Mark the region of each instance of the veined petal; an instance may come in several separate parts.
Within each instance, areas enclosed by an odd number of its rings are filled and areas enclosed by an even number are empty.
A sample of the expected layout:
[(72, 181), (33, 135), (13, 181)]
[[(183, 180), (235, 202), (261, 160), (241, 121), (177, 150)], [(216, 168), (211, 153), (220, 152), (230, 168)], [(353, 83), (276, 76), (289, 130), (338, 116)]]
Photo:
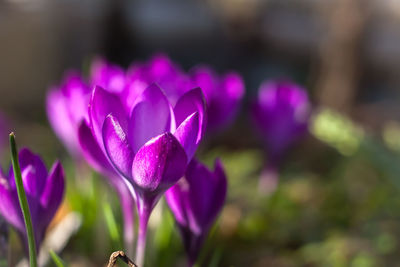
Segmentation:
[(132, 111), (129, 123), (129, 139), (135, 153), (148, 141), (152, 138), (167, 131), (171, 130), (171, 122), (175, 121), (171, 112), (171, 108), (167, 98), (160, 88), (156, 84), (152, 84), (143, 92), (138, 103), (135, 106)]
[(134, 157), (134, 153), (128, 140), (125, 132), (122, 128), (118, 120), (111, 114), (106, 117), (103, 127), (103, 135), (104, 145), (106, 152), (115, 168), (126, 178), (130, 178), (131, 174), (132, 161)]
[(182, 122), (188, 117), (195, 112), (198, 112), (199, 120), (199, 129), (197, 137), (196, 142), (199, 143), (204, 133), (206, 125), (206, 104), (204, 96), (202, 91), (200, 88), (196, 88), (189, 91), (182, 96), (178, 101), (174, 108), (175, 120), (178, 128)]
[(123, 106), (119, 98), (114, 94), (108, 92), (97, 85), (93, 90), (91, 99), (89, 105), (89, 114), (91, 126), (94, 135), (96, 139), (102, 150), (104, 149), (102, 146), (103, 142), (102, 137), (102, 132), (103, 124), (107, 115), (111, 114), (118, 119), (119, 123), (124, 130), (127, 126), (127, 117)]
[(199, 143), (198, 141), (199, 127), (199, 116), (198, 112), (196, 112), (191, 115), (184, 121), (182, 122), (174, 134), (174, 135), (183, 147), (185, 149), (188, 160), (189, 161), (191, 160), (194, 155), (196, 150)]
[(167, 189), (179, 180), (183, 175), (185, 171), (187, 163), (187, 157), (183, 148), (176, 138), (170, 133), (164, 133), (149, 141), (139, 150), (134, 159), (132, 169), (133, 179), (135, 184), (141, 191), (155, 193), (160, 193)]

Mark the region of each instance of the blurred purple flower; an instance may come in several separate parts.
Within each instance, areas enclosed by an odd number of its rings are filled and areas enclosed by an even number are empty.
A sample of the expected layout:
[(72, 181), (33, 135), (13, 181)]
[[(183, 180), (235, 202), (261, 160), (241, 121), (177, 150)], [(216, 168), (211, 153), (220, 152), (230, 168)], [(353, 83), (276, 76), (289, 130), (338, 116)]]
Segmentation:
[[(44, 238), (45, 232), (62, 201), (64, 192), (64, 172), (60, 162), (54, 163), (49, 173), (40, 157), (27, 149), (22, 149), (19, 153), (19, 162), (21, 170), (24, 188), (26, 193), (32, 220), (36, 243), (36, 249), (39, 251), (40, 246)], [(27, 246), (27, 240), (23, 216), (18, 198), (13, 171), (11, 167), (8, 176), (0, 169), (0, 213), (6, 220), (10, 224), (18, 231), (22, 238), (23, 242)]]
[(185, 92), (199, 86), (192, 84), (188, 76), (179, 67), (166, 56), (162, 54), (155, 54), (149, 61), (144, 63), (140, 62), (133, 62), (127, 73), (127, 86), (125, 89), (125, 98), (129, 106), (131, 106), (135, 100), (147, 87), (153, 83), (157, 83), (164, 91), (164, 92), (173, 106), (181, 95), (182, 96)]
[(89, 106), (90, 128), (92, 132), (92, 143), (97, 143), (103, 153), (96, 149), (87, 152), (102, 159), (105, 155), (122, 177), (133, 186), (137, 204), (140, 222), (138, 239), (137, 264), (142, 265), (147, 223), (152, 210), (164, 192), (178, 181), (184, 174), (187, 164), (193, 156), (203, 136), (205, 116), (205, 101), (201, 90), (197, 88), (189, 91), (179, 98), (173, 107), (162, 90), (156, 84), (151, 84), (138, 96), (129, 112), (125, 109), (119, 96), (106, 91), (100, 87), (96, 87), (93, 91)]
[(127, 80), (126, 81), (126, 76), (125, 72), (122, 68), (117, 65), (112, 64), (100, 58), (96, 58), (92, 63), (90, 71), (90, 88), (94, 88), (94, 86), (99, 86), (107, 89), (107, 91), (115, 93), (121, 93), (125, 89)]
[(234, 72), (228, 73), (219, 78), (216, 73), (210, 68), (205, 66), (197, 66), (191, 72), (190, 77), (193, 83), (203, 89), (206, 99), (209, 117), (208, 115), (207, 130), (210, 131), (215, 132), (225, 127), (234, 120), (240, 106), (245, 90), (244, 83), (240, 75)]
[(282, 82), (270, 81), (262, 84), (260, 88), (257, 101), (253, 104), (253, 118), (257, 128), (260, 132), (270, 154), (275, 156), (279, 156), (287, 150), (289, 146), (306, 134), (310, 112), (310, 103), (306, 91), (297, 85), (289, 82)]
[(170, 189), (166, 193), (166, 200), (173, 214), (181, 232), (185, 248), (187, 252), (190, 265), (191, 267), (196, 261), (204, 240), (217, 216), (221, 210), (225, 201), (227, 188), (227, 180), (221, 163), (218, 159), (215, 164), (215, 169), (213, 172), (209, 170), (203, 165), (194, 159), (189, 165), (183, 178)]
[(59, 87), (54, 87), (48, 92), (46, 102), (47, 114), (51, 125), (56, 134), (62, 141), (72, 155), (79, 158), (81, 155), (78, 139), (78, 127), (83, 119), (87, 118), (88, 105), (90, 94), (90, 90), (78, 73), (74, 72), (70, 72), (65, 75), (64, 79)]
[(252, 116), (255, 124), (261, 135), (269, 155), (269, 162), (266, 169), (263, 172), (264, 179), (260, 181), (266, 185), (276, 185), (276, 181), (270, 181), (277, 179), (277, 173), (282, 157), (289, 147), (306, 134), (310, 113), (310, 104), (307, 93), (304, 89), (293, 83), (284, 81), (267, 81), (262, 84), (259, 91), (258, 97), (252, 108)]
[[(77, 162), (83, 157), (97, 171), (107, 178), (110, 183), (115, 189), (119, 196), (123, 212), (124, 224), (124, 236), (126, 244), (132, 244), (134, 234), (133, 219), (133, 213), (134, 201), (127, 187), (122, 179), (118, 175), (105, 157), (101, 157), (102, 153), (89, 154), (87, 151), (102, 151), (96, 142), (91, 139), (91, 131), (88, 125), (89, 118), (88, 113), (88, 108), (91, 92), (90, 88), (79, 74), (75, 72), (69, 72), (65, 76), (63, 81), (59, 87), (53, 87), (48, 93), (46, 102), (47, 112), (51, 126)], [(91, 70), (91, 79), (88, 84), (100, 83), (113, 91), (123, 90), (121, 88), (122, 70), (117, 67), (99, 59), (93, 62)]]
[(231, 72), (219, 77), (210, 67), (204, 66), (198, 66), (193, 68), (189, 73), (185, 73), (180, 67), (172, 62), (169, 58), (162, 54), (156, 55), (146, 63), (134, 63), (128, 71), (127, 80), (127, 86), (124, 93), (127, 106), (131, 106), (139, 94), (148, 86), (153, 83), (157, 83), (164, 91), (170, 102), (173, 104), (186, 92), (196, 87), (200, 87), (206, 99), (208, 114), (207, 131), (215, 131), (220, 130), (227, 126), (234, 118), (239, 108), (244, 92), (244, 84), (242, 78), (237, 73)]

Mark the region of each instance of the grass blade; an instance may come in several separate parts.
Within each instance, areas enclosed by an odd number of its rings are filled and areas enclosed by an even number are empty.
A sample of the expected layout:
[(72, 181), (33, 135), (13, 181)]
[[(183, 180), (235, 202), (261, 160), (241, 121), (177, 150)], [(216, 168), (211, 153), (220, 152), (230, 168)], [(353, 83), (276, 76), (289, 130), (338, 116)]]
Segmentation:
[(103, 212), (104, 214), (107, 227), (112, 241), (119, 246), (121, 242), (121, 238), (119, 232), (116, 220), (113, 213), (112, 209), (109, 203), (104, 203), (103, 206)]
[(53, 261), (57, 267), (65, 267), (65, 264), (63, 260), (52, 250), (49, 251), (51, 257)]
[(15, 180), (19, 201), (23, 215), (28, 239), (29, 257), (30, 267), (37, 267), (36, 250), (35, 240), (31, 218), (28, 204), (27, 199), (23, 185), (21, 172), (18, 159), (18, 156), (14, 133), (10, 133), (9, 138), (11, 150), (11, 157)]

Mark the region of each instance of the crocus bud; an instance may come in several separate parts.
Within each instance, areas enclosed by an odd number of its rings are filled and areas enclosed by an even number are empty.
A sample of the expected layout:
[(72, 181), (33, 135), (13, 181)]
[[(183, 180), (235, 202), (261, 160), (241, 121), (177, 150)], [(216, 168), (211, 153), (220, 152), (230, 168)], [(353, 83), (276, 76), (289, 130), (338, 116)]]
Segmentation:
[(255, 124), (266, 147), (268, 154), (268, 163), (262, 175), (260, 182), (261, 190), (265, 192), (269, 192), (274, 190), (266, 187), (275, 187), (277, 183), (278, 171), (280, 163), (284, 154), (292, 144), (299, 140), (307, 131), (308, 122), (310, 115), (310, 103), (306, 91), (294, 83), (278, 81), (267, 81), (262, 84), (259, 91), (258, 96), (252, 107), (252, 116)]
[[(56, 161), (48, 174), (48, 172), (41, 158), (27, 149), (22, 149), (19, 153), (19, 160), (24, 188), (27, 198), (33, 226), (36, 244), (36, 248), (38, 252), (47, 228), (54, 216), (62, 201), (64, 193), (64, 172), (60, 162)], [(6, 220), (10, 224), (19, 232), (23, 242), (27, 246), (27, 240), (23, 216), (19, 202), (12, 167), (8, 175), (7, 175), (0, 170), (0, 213)]]
[(253, 118), (255, 123), (270, 154), (279, 156), (287, 150), (291, 145), (305, 134), (307, 130), (308, 121), (310, 116), (310, 103), (306, 91), (297, 85), (289, 82), (283, 82), (269, 81), (262, 84), (259, 91), (258, 98), (253, 106)]
[(190, 73), (191, 80), (195, 85), (200, 87), (205, 95), (206, 99), (209, 117), (208, 116), (207, 130), (214, 132), (222, 129), (231, 123), (234, 119), (239, 109), (245, 90), (244, 83), (240, 75), (234, 72), (227, 73), (220, 77), (210, 68), (205, 66), (197, 66)]
[(189, 165), (184, 176), (179, 182), (166, 192), (166, 200), (175, 218), (183, 239), (184, 246), (187, 252), (190, 265), (194, 264), (209, 230), (223, 206), (226, 197), (227, 185), (227, 180), (221, 163), (218, 159), (215, 164), (215, 170), (211, 171), (199, 162), (194, 159)]

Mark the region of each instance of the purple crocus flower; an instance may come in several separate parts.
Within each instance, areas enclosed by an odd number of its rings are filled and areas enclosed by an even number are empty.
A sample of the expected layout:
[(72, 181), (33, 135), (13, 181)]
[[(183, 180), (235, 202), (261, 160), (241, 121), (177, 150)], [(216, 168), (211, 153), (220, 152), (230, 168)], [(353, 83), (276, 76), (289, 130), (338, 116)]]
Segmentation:
[(134, 62), (129, 69), (127, 73), (128, 86), (126, 88), (126, 100), (132, 103), (140, 93), (153, 83), (157, 83), (161, 87), (171, 103), (175, 104), (179, 97), (196, 86), (191, 82), (187, 74), (176, 64), (169, 58), (162, 54), (155, 54), (149, 61), (144, 63), (138, 62)]
[(215, 170), (211, 171), (199, 162), (193, 159), (187, 169), (184, 177), (170, 189), (166, 193), (166, 200), (174, 216), (182, 236), (184, 245), (188, 255), (189, 265), (192, 266), (196, 261), (204, 240), (207, 235), (209, 230), (223, 206), (226, 197), (227, 185), (227, 180), (221, 163), (218, 159), (215, 164)]
[(207, 131), (215, 132), (225, 127), (232, 122), (237, 113), (244, 94), (244, 83), (240, 75), (234, 72), (230, 72), (220, 77), (210, 68), (206, 66), (199, 66), (190, 71), (190, 75), (191, 81), (202, 89), (205, 95), (206, 99), (209, 117), (207, 125)]
[[(78, 73), (74, 72), (68, 72), (60, 86), (51, 88), (47, 96), (47, 112), (51, 126), (74, 158), (79, 163), (82, 157), (97, 171), (107, 178), (109, 183), (113, 186), (118, 193), (123, 212), (124, 224), (124, 236), (127, 249), (132, 244), (134, 236), (133, 215), (134, 200), (124, 182), (114, 170), (105, 157), (101, 158), (102, 153), (89, 154), (88, 151), (101, 151), (97, 144), (91, 141), (90, 137), (86, 137), (91, 134), (88, 124), (89, 119), (88, 114), (88, 108), (91, 92), (88, 85)], [(93, 62), (91, 70), (91, 77), (89, 84), (99, 83), (108, 88), (113, 92), (118, 92), (121, 88), (122, 73), (120, 68), (99, 59)]]
[(51, 88), (47, 96), (46, 103), (47, 112), (50, 123), (57, 136), (59, 137), (67, 148), (71, 155), (79, 159), (81, 155), (79, 146), (77, 130), (80, 123), (87, 115), (88, 104), (90, 95), (90, 90), (78, 73), (74, 72), (68, 72), (65, 76), (60, 86)]
[(127, 86), (124, 93), (124, 98), (128, 106), (132, 104), (140, 93), (149, 85), (154, 82), (160, 85), (163, 89), (170, 102), (173, 104), (184, 94), (193, 88), (197, 87), (201, 88), (206, 99), (208, 114), (207, 131), (215, 132), (227, 126), (234, 118), (238, 110), (244, 94), (244, 84), (242, 78), (236, 72), (230, 72), (220, 77), (209, 67), (205, 66), (198, 66), (186, 73), (166, 56), (162, 54), (158, 54), (145, 63), (134, 63), (130, 68), (127, 75)]
[(96, 58), (92, 63), (90, 73), (90, 88), (93, 88), (95, 86), (99, 86), (106, 89), (111, 92), (118, 93), (122, 92), (125, 88), (127, 83), (125, 71), (117, 65), (112, 64), (101, 58)]
[(118, 172), (133, 188), (132, 193), (136, 195), (139, 218), (139, 233), (137, 247), (137, 264), (142, 267), (143, 263), (147, 226), (150, 213), (164, 192), (178, 181), (183, 175), (189, 162), (193, 156), (203, 135), (205, 122), (205, 101), (201, 89), (197, 88), (189, 91), (179, 98), (173, 107), (160, 87), (155, 84), (151, 84), (137, 97), (131, 109), (127, 111), (118, 95), (106, 91), (100, 87), (96, 87), (93, 91), (89, 107), (90, 126), (94, 139)]
[(290, 146), (301, 138), (307, 131), (308, 122), (310, 115), (310, 104), (307, 93), (304, 89), (293, 83), (285, 81), (267, 81), (262, 84), (260, 88), (257, 100), (252, 107), (252, 111), (253, 119), (265, 145), (269, 155), (269, 162), (266, 168), (263, 172), (260, 187), (261, 191), (272, 191), (267, 187), (275, 187), (277, 182), (277, 171), (283, 156)]
[[(59, 161), (55, 162), (49, 173), (48, 172), (41, 158), (27, 149), (22, 149), (19, 153), (19, 162), (21, 170), (23, 183), (27, 198), (32, 220), (37, 250), (39, 251), (40, 246), (44, 238), (45, 232), (48, 226), (55, 214), (62, 201), (64, 192), (64, 171)], [(20, 233), (23, 243), (27, 246), (27, 240), (23, 215), (20, 206), (13, 171), (11, 167), (8, 176), (0, 169), (0, 213), (6, 220), (10, 224)]]

